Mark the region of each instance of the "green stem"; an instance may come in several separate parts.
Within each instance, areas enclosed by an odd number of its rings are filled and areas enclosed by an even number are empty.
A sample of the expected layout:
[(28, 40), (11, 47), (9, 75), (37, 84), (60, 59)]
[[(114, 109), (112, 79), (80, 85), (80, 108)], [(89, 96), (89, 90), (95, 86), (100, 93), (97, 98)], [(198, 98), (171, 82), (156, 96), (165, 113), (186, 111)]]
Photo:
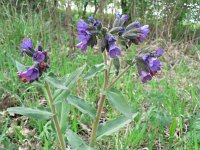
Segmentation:
[(108, 81), (109, 79), (110, 76), (109, 76), (112, 65), (113, 61), (113, 59), (111, 57), (108, 69)]
[[(91, 137), (90, 140), (90, 146), (93, 147), (96, 139), (96, 134), (99, 122), (101, 115), (101, 114), (103, 107), (105, 95), (101, 93), (100, 96), (98, 103), (98, 107), (96, 116), (95, 120), (93, 124)], [(103, 91), (105, 90), (108, 83), (109, 75), (109, 73), (107, 69), (105, 69), (104, 72), (104, 80)], [(104, 55), (103, 59), (104, 57), (104, 63), (106, 67), (107, 65), (107, 57), (106, 50), (104, 50), (103, 57)]]
[(66, 146), (64, 140), (59, 126), (58, 117), (56, 111), (55, 104), (54, 106), (53, 98), (49, 84), (46, 82), (45, 81), (45, 86), (47, 93), (48, 98), (51, 109), (51, 112), (54, 114), (53, 119), (56, 130), (60, 144), (61, 150), (66, 150)]
[[(98, 103), (98, 107), (97, 111), (96, 118), (93, 124), (91, 137), (90, 140), (90, 146), (93, 147), (94, 147), (95, 142), (96, 138), (96, 134), (99, 122), (101, 115), (101, 114), (103, 107), (105, 96), (105, 95), (101, 93), (100, 96)], [(108, 68), (106, 70), (105, 68), (104, 75), (104, 80), (103, 91), (105, 90), (109, 90), (117, 81), (120, 77), (124, 75), (131, 66), (129, 64), (115, 79), (114, 78), (112, 82), (108, 87), (109, 75), (112, 63), (112, 60), (111, 60)], [(106, 50), (104, 50), (104, 55), (103, 53), (104, 59), (104, 63), (106, 67), (107, 65), (107, 59)]]
[(124, 75), (124, 73), (126, 73), (131, 66), (132, 65), (128, 65), (115, 79), (113, 79), (112, 83), (105, 89), (108, 90), (113, 87), (113, 86), (117, 81), (120, 77)]

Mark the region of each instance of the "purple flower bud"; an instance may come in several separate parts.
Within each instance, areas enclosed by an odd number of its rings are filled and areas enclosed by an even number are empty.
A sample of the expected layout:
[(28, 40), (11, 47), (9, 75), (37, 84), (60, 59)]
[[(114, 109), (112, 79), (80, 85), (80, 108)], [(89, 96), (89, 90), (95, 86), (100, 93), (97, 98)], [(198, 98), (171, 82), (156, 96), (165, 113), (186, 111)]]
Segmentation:
[(149, 60), (150, 54), (148, 52), (146, 55), (145, 53), (142, 57), (143, 60), (147, 63), (148, 63), (148, 58)]
[(40, 75), (38, 68), (34, 67), (30, 67), (32, 68), (27, 68), (29, 69), (23, 72), (19, 72), (17, 73), (19, 78), (24, 82), (32, 82), (36, 80)]
[(134, 23), (133, 21), (133, 26), (137, 28), (140, 28), (142, 26), (139, 21), (135, 21)]
[(94, 23), (94, 17), (92, 16), (91, 15), (88, 19), (88, 21), (92, 23), (93, 21)]
[(128, 41), (128, 43), (129, 47), (131, 43), (133, 43), (137, 45), (141, 42), (144, 42), (142, 41), (146, 40), (147, 37), (150, 31), (149, 29), (149, 25), (140, 26), (142, 25), (137, 21), (136, 21), (130, 24), (126, 27), (124, 32), (123, 32), (121, 36)]
[(112, 36), (111, 35), (108, 37), (108, 41), (109, 45), (113, 45), (117, 40)]
[(121, 18), (121, 16), (119, 12), (116, 12), (115, 15), (116, 18), (119, 19)]
[(125, 28), (127, 31), (132, 29), (135, 28), (140, 28), (142, 25), (141, 26), (140, 22), (136, 21), (134, 22), (133, 22), (130, 24)]
[(33, 60), (40, 63), (41, 62), (43, 62), (45, 58), (46, 57), (44, 53), (40, 51), (35, 51), (33, 55)]
[(110, 46), (109, 50), (109, 54), (111, 58), (115, 58), (116, 56), (121, 54), (121, 50), (119, 49), (120, 48), (114, 45), (113, 45), (111, 46)]
[(119, 32), (122, 33), (126, 30), (125, 29), (124, 27), (120, 27)]
[(29, 50), (33, 49), (33, 45), (31, 39), (27, 38), (26, 37), (20, 45), (22, 48), (22, 49)]
[(98, 27), (102, 27), (101, 22), (98, 20), (96, 20), (93, 25), (93, 26)]
[(122, 19), (126, 21), (128, 20), (128, 15), (122, 15), (121, 18)]

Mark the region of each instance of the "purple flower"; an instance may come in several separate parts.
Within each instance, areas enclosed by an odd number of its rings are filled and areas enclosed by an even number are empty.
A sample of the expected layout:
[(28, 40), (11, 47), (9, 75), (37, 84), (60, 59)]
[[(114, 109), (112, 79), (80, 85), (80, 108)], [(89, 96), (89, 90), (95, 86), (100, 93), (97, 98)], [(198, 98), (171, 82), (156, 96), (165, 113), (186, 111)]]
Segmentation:
[(157, 72), (157, 71), (161, 70), (161, 63), (159, 59), (155, 58), (151, 58), (149, 61), (148, 65), (151, 71), (153, 72)]
[(147, 37), (150, 31), (149, 29), (149, 25), (145, 25), (141, 27), (140, 28), (140, 33), (141, 33), (138, 39), (140, 42), (143, 42)]
[(35, 51), (33, 55), (33, 60), (37, 62), (43, 62), (44, 61), (46, 56), (45, 55), (43, 52), (39, 51)]
[(88, 19), (88, 21), (92, 23), (93, 21), (94, 23), (94, 17), (92, 16), (91, 15)]
[(22, 48), (22, 49), (29, 50), (33, 49), (33, 45), (31, 39), (27, 38), (26, 37), (20, 45)]
[(77, 38), (80, 42), (80, 43), (76, 45), (78, 49), (79, 47), (83, 53), (84, 52), (85, 52), (87, 48), (87, 45), (90, 39), (91, 35), (92, 34), (88, 31), (89, 25), (87, 24), (82, 20), (78, 22), (77, 25), (77, 29), (79, 34)]
[(113, 45), (111, 46), (110, 46), (109, 50), (109, 54), (111, 58), (115, 58), (116, 56), (121, 54), (121, 50), (119, 49), (120, 48), (114, 45)]
[(31, 39), (27, 38), (26, 37), (20, 45), (22, 49), (21, 52), (22, 57), (25, 52), (28, 56), (32, 57), (34, 52), (33, 47), (33, 43), (32, 45)]
[(82, 52), (85, 53), (87, 48), (87, 43), (85, 43), (81, 42), (77, 44), (76, 47), (81, 49)]
[(109, 36), (108, 39), (108, 41), (109, 45), (113, 45), (116, 41), (116, 40), (113, 36)]
[(89, 28), (89, 25), (82, 20), (80, 20), (77, 24), (77, 26), (78, 32), (85, 31)]
[(163, 49), (159, 48), (158, 48), (156, 52), (156, 55), (157, 57), (162, 56), (164, 52)]
[(23, 52), (24, 52), (31, 57), (32, 57), (33, 61), (37, 62), (38, 63), (33, 66), (28, 68), (26, 71), (22, 72), (18, 72), (17, 74), (20, 79), (24, 82), (28, 82), (30, 83), (36, 80), (41, 76), (43, 72), (46, 72), (47, 68), (49, 68), (47, 61), (50, 58), (47, 55), (48, 50), (43, 51), (43, 49), (41, 45), (38, 46), (37, 50), (35, 50), (33, 49), (33, 45), (30, 39), (26, 38), (23, 42), (22, 44), (21, 42), (21, 46), (23, 49), (22, 53)]
[(142, 70), (140, 73), (140, 77), (143, 83), (146, 83), (148, 81), (146, 80), (151, 80), (152, 79), (152, 75), (151, 74), (147, 72)]
[(90, 32), (86, 30), (87, 31), (83, 31), (79, 32), (79, 34), (77, 38), (77, 40), (78, 40), (86, 44), (86, 42), (87, 44), (91, 36)]
[(27, 68), (29, 69), (23, 72), (18, 72), (17, 74), (20, 79), (24, 82), (32, 82), (37, 79), (38, 79), (38, 78), (40, 75), (38, 68), (34, 67), (30, 67), (32, 68)]
[(119, 47), (115, 46), (115, 42), (117, 41), (114, 36), (113, 36), (109, 34), (109, 36), (107, 33), (106, 37), (102, 40), (102, 51), (104, 51), (106, 49), (109, 54), (111, 58), (115, 58), (116, 56), (121, 54), (121, 51)]
[(160, 70), (161, 70), (161, 63), (159, 59), (157, 58), (163, 55), (163, 50), (159, 48), (159, 49), (156, 50), (156, 51), (144, 54), (142, 54), (138, 57), (137, 57), (136, 61), (137, 59), (137, 66), (140, 77), (143, 83), (145, 83), (148, 81), (146, 80), (151, 80), (154, 75)]
[[(77, 39), (78, 40), (81, 42), (75, 46), (77, 46), (77, 48), (80, 48), (82, 52), (86, 52), (87, 46), (90, 45), (92, 47), (97, 44), (96, 34), (96, 30), (97, 30), (94, 26), (90, 26), (82, 20), (78, 22), (77, 25), (78, 34)], [(97, 25), (98, 27), (98, 24)]]

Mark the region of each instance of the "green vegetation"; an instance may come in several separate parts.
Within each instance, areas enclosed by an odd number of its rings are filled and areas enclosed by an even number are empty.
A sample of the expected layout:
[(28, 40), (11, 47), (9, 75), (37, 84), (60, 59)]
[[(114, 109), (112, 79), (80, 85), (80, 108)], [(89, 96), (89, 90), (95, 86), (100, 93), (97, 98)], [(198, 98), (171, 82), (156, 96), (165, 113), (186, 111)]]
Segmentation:
[[(53, 7), (51, 4), (47, 4), (47, 8), (43, 9), (38, 12), (28, 4), (24, 3), (20, 8), (8, 2), (0, 1), (0, 87), (0, 149), (18, 149), (19, 147), (23, 149), (55, 149), (58, 147), (55, 129), (51, 120), (39, 120), (10, 113), (6, 111), (8, 107), (16, 106), (20, 106), (50, 110), (47, 104), (42, 88), (35, 83), (31, 84), (25, 84), (19, 80), (17, 74), (16, 61), (27, 65), (31, 65), (31, 60), (20, 56), (20, 44), (23, 38), (28, 37), (32, 39), (34, 44), (40, 42), (50, 48), (49, 55), (51, 59), (49, 72), (53, 72), (60, 77), (64, 76), (69, 77), (72, 72), (86, 63), (87, 65), (81, 77), (76, 83), (76, 87), (72, 87), (72, 94), (82, 98), (90, 104), (97, 105), (98, 98), (103, 81), (103, 72), (89, 80), (83, 80), (88, 71), (97, 64), (101, 64), (103, 59), (100, 51), (88, 50), (86, 55), (81, 53), (79, 49), (75, 50), (74, 43), (76, 31), (74, 24), (82, 17), (80, 11), (71, 11), (72, 17), (70, 23), (66, 25), (65, 15), (66, 12)], [(198, 33), (199, 31), (199, 25), (193, 26), (187, 23), (187, 26), (175, 26), (171, 36), (172, 40), (168, 41), (168, 37), (163, 37), (165, 34), (160, 37), (155, 38), (154, 31), (151, 35), (148, 42), (150, 48), (155, 48), (155, 45), (162, 47), (165, 51), (164, 57), (162, 59), (163, 64), (162, 71), (151, 81), (144, 85), (138, 78), (136, 67), (132, 67), (116, 84), (115, 86), (123, 95), (128, 100), (133, 112), (138, 112), (138, 114), (132, 122), (113, 134), (105, 137), (99, 140), (96, 147), (99, 149), (137, 149), (141, 148), (158, 149), (193, 149), (198, 150), (200, 146), (200, 68), (200, 45), (198, 45), (198, 38), (190, 40), (183, 38), (185, 40), (181, 40), (175, 34), (186, 28), (190, 37), (189, 29)], [(65, 131), (63, 128), (71, 128), (65, 135), (66, 146), (74, 149), (78, 147), (71, 147), (69, 143), (80, 143), (86, 149), (91, 130), (92, 120), (86, 114), (93, 110), (89, 110), (83, 114), (77, 109), (76, 99), (70, 101), (71, 97), (65, 100), (71, 102), (72, 107), (66, 109), (66, 113), (70, 117), (57, 116), (65, 119), (60, 130)], [(120, 120), (120, 113), (111, 107), (106, 100), (105, 107), (102, 113), (101, 122), (109, 121), (118, 116), (118, 121), (124, 123), (129, 122), (129, 120)], [(140, 46), (132, 46), (129, 51), (139, 51), (146, 43)], [(115, 77), (115, 70), (111, 67), (111, 77)], [(158, 26), (160, 32), (162, 31), (163, 21)], [(124, 69), (124, 61), (121, 59), (122, 63), (120, 71)], [(79, 139), (76, 134), (80, 135), (85, 142)], [(96, 136), (104, 136), (99, 132)], [(68, 103), (62, 102), (67, 107)], [(112, 103), (116, 102), (111, 98)], [(199, 34), (194, 34), (195, 38)], [(105, 23), (108, 23), (105, 18)], [(107, 93), (108, 95), (113, 93)], [(46, 116), (40, 116), (41, 118)]]

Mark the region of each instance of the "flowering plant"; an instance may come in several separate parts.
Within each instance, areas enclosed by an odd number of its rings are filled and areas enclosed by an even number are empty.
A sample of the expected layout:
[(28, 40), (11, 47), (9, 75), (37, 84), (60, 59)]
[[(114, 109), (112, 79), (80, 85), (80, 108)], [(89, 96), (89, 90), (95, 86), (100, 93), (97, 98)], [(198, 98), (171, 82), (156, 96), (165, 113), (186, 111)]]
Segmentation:
[[(86, 101), (81, 98), (71, 94), (70, 90), (80, 77), (86, 65), (84, 65), (76, 70), (67, 78), (60, 80), (47, 74), (40, 80), (38, 79), (46, 72), (49, 67), (49, 58), (47, 54), (47, 50), (43, 51), (41, 44), (34, 50), (32, 41), (28, 38), (24, 39), (21, 45), (22, 50), (21, 54), (26, 54), (33, 59), (34, 65), (30, 67), (23, 67), (25, 70), (20, 70), (17, 74), (18, 76), (23, 82), (28, 83), (39, 81), (40, 85), (49, 101), (51, 112), (40, 110), (36, 110), (28, 108), (18, 108), (20, 107), (9, 108), (8, 111), (40, 119), (48, 119), (53, 118), (53, 120), (60, 145), (61, 150), (66, 149), (65, 137), (67, 137), (69, 144), (76, 149), (86, 149), (95, 146), (95, 142), (105, 136), (111, 134), (132, 121), (137, 116), (137, 112), (134, 112), (131, 106), (126, 99), (121, 93), (121, 92), (114, 88), (115, 83), (135, 64), (136, 64), (140, 78), (143, 83), (147, 83), (148, 80), (151, 80), (162, 67), (160, 60), (158, 58), (163, 55), (163, 50), (159, 48), (153, 51), (146, 53), (138, 53), (124, 69), (120, 72), (119, 68), (120, 64), (119, 60), (125, 50), (121, 48), (123, 46), (130, 51), (132, 43), (137, 45), (145, 41), (148, 37), (150, 30), (148, 25), (143, 25), (137, 21), (131, 23), (126, 26), (125, 25), (128, 19), (128, 15), (121, 15), (117, 12), (113, 25), (111, 29), (106, 28), (99, 20), (95, 20), (92, 16), (88, 18), (88, 23), (81, 19), (77, 24), (77, 40), (81, 41), (76, 46), (80, 49), (82, 53), (86, 54), (88, 46), (92, 48), (100, 42), (100, 49), (103, 54), (104, 63), (102, 64), (96, 65), (85, 75), (83, 79), (87, 80), (93, 77), (103, 70), (104, 74), (104, 82), (100, 91), (97, 110)], [(83, 113), (87, 114), (93, 122), (92, 131), (90, 138), (89, 146), (70, 130), (67, 124), (66, 116), (69, 115), (69, 106), (74, 106)], [(109, 103), (113, 108), (118, 110), (122, 115), (110, 120), (103, 124), (99, 124), (99, 122), (104, 105), (104, 100), (108, 100)], [(113, 65), (118, 72), (111, 79), (112, 72), (111, 72)], [(52, 92), (50, 85), (54, 87), (55, 91)], [(63, 134), (67, 129), (67, 135)], [(17, 63), (19, 68), (22, 64)], [(75, 137), (76, 142), (72, 141)]]
[[(157, 58), (163, 55), (163, 50), (160, 48), (154, 51), (144, 54), (140, 53), (135, 56), (130, 64), (120, 73), (114, 78), (110, 81), (110, 75), (111, 75), (110, 71), (114, 62), (114, 66), (119, 69), (117, 66), (119, 66), (119, 61), (112, 61), (114, 60), (118, 60), (122, 52), (122, 50), (119, 43), (117, 46), (117, 42), (123, 44), (127, 49), (133, 44), (137, 45), (145, 41), (149, 34), (150, 30), (148, 25), (143, 25), (137, 21), (131, 23), (126, 26), (124, 25), (128, 19), (128, 15), (121, 15), (117, 13), (112, 27), (110, 30), (103, 26), (99, 20), (94, 21), (93, 16), (88, 19), (90, 23), (88, 25), (85, 21), (81, 20), (77, 23), (77, 30), (78, 34), (77, 39), (81, 42), (77, 46), (85, 54), (88, 46), (92, 47), (97, 44), (97, 37), (101, 42), (101, 50), (103, 53), (104, 61), (104, 65), (109, 67), (105, 67), (104, 72), (104, 84), (102, 88), (102, 92), (100, 94), (98, 103), (98, 107), (95, 119), (93, 123), (92, 132), (90, 140), (90, 146), (94, 146), (95, 140), (104, 135), (101, 132), (106, 132), (102, 129), (103, 125), (99, 125), (99, 121), (101, 116), (101, 110), (102, 112), (105, 97), (108, 99), (109, 103), (117, 109), (124, 115), (123, 117), (131, 120), (135, 117), (137, 113), (133, 112), (129, 104), (125, 101), (123, 96), (120, 92), (113, 88), (114, 85), (120, 77), (126, 73), (131, 66), (136, 62), (137, 67), (140, 78), (144, 84), (147, 80), (151, 80), (154, 75), (161, 69), (161, 61)], [(111, 128), (117, 128), (117, 124), (116, 126), (110, 127)], [(102, 135), (99, 135), (99, 131), (100, 132)], [(115, 121), (119, 119), (117, 117)], [(104, 125), (104, 127), (109, 127)]]

